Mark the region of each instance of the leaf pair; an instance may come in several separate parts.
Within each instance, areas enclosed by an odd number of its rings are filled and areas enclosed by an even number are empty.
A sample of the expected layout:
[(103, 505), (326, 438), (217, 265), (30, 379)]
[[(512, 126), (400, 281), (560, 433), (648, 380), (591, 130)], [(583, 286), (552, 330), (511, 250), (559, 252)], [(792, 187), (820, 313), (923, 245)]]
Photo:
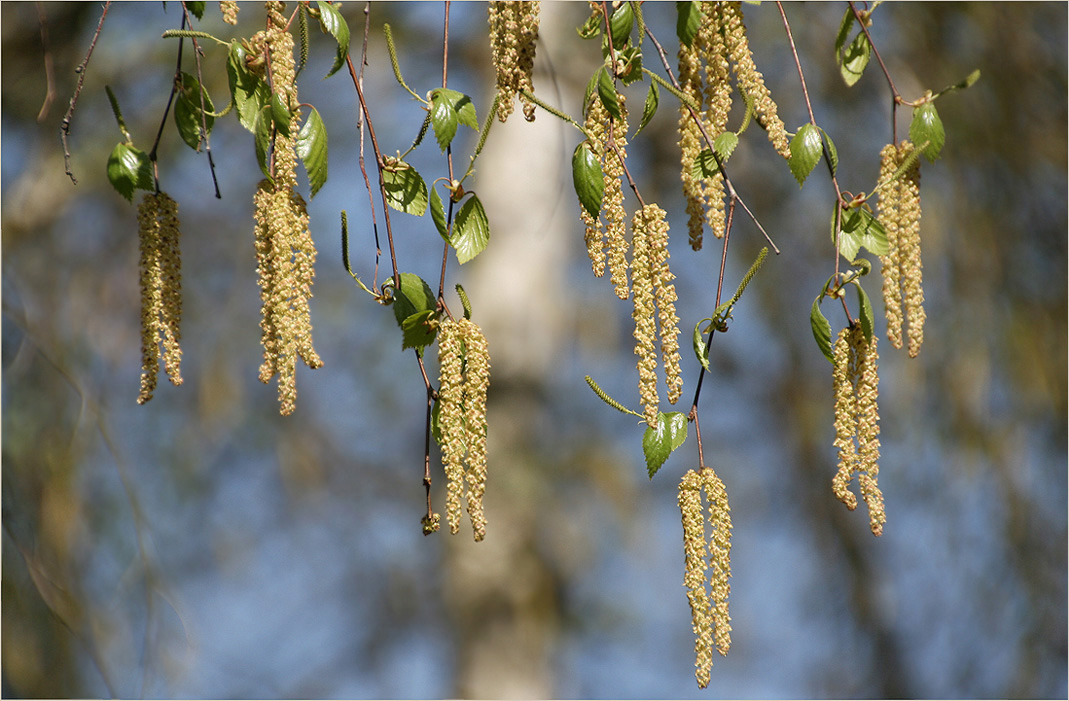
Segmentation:
[(443, 88), (432, 90), (430, 108), (430, 120), (438, 143), (443, 153), (449, 145), (457, 132), (459, 124), (467, 125), (478, 132), (479, 128), (475, 108), (469, 96), (454, 90)]
[[(825, 296), (838, 296), (842, 291), (829, 293), (828, 288), (833, 283), (834, 277), (826, 282), (820, 295), (815, 299), (811, 308), (810, 318), (811, 326), (815, 341), (823, 354), (830, 362), (834, 362), (832, 353), (831, 330), (830, 323), (820, 310), (820, 305)], [(871, 341), (874, 330), (874, 312), (867, 294), (862, 287), (856, 274), (848, 281), (856, 287), (859, 309), (859, 321), (867, 341)]]

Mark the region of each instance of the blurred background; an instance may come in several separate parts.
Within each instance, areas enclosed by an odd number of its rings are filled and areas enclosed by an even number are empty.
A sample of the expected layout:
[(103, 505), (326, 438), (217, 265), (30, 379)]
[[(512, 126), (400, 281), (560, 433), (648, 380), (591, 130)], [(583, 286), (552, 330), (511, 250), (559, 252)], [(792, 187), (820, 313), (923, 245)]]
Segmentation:
[[(297, 412), (280, 418), (274, 385), (260, 384), (259, 303), (252, 238), (252, 197), (259, 175), (250, 136), (232, 116), (217, 122), (210, 141), (223, 197), (215, 200), (207, 159), (185, 147), (169, 119), (159, 151), (161, 185), (180, 206), (184, 283), (183, 386), (161, 382), (152, 402), (137, 406), (140, 368), (136, 208), (113, 191), (105, 177), (106, 156), (120, 139), (103, 87), (114, 88), (137, 146), (150, 150), (166, 105), (178, 44), (159, 35), (180, 25), (179, 3), (115, 3), (108, 13), (72, 123), (70, 143), (76, 186), (65, 175), (59, 128), (100, 14), (100, 3), (2, 4), (2, 166), (3, 696), (31, 697), (1052, 697), (1067, 697), (1066, 5), (1055, 3), (898, 3), (877, 9), (872, 35), (902, 95), (911, 100), (982, 70), (978, 84), (937, 101), (948, 136), (941, 160), (921, 167), (927, 329), (918, 360), (881, 342), (881, 482), (889, 518), (882, 538), (872, 537), (863, 508), (851, 514), (835, 499), (831, 371), (809, 333), (808, 307), (835, 266), (827, 233), (833, 191), (821, 168), (800, 188), (757, 128), (748, 130), (728, 167), (740, 192), (779, 246), (736, 308), (730, 332), (716, 336), (700, 406), (706, 460), (726, 482), (733, 514), (732, 649), (715, 663), (708, 691), (696, 688), (676, 491), (681, 474), (698, 464), (693, 437), (649, 481), (634, 420), (606, 408), (584, 385), (588, 373), (625, 404), (638, 405), (629, 311), (589, 269), (568, 165), (579, 133), (545, 113), (494, 127), (472, 184), (489, 212), (492, 236), (488, 251), (449, 276), (464, 283), (492, 351), (487, 541), (420, 532), (425, 393), (412, 351), (402, 352), (394, 316), (356, 288), (340, 262), (339, 210), (348, 210), (353, 268), (370, 282), (375, 261), (368, 198), (359, 169), (356, 95), (344, 71), (326, 81), (335, 43), (316, 30), (299, 96), (319, 109), (330, 133), (330, 180), (309, 206), (319, 256), (312, 315), (322, 370), (299, 369)], [(875, 61), (854, 88), (844, 87), (832, 55), (843, 4), (786, 5), (818, 121), (839, 146), (841, 185), (854, 192), (871, 189), (891, 130), (889, 90)], [(409, 147), (425, 114), (393, 80), (381, 27), (392, 23), (406, 80), (420, 95), (441, 84), (443, 3), (372, 4), (365, 84), (379, 141), (387, 154)], [(643, 195), (669, 209), (683, 336), (713, 309), (720, 248), (712, 239), (696, 254), (686, 244), (672, 99), (662, 91), (661, 111), (628, 151)], [(534, 82), (540, 96), (574, 115), (600, 53), (573, 30), (588, 16), (587, 3), (544, 3)], [(789, 130), (809, 120), (779, 13), (766, 4), (744, 7), (752, 48)], [(484, 3), (454, 3), (450, 15), (449, 87), (471, 94), (481, 121), (493, 97)], [(393, 213), (400, 268), (437, 281), (442, 243), (428, 219)], [(765, 241), (744, 217), (734, 229), (725, 284), (731, 290)], [(199, 27), (229, 40), (263, 26), (260, 5), (243, 3), (236, 35), (211, 2)], [(228, 101), (223, 48), (204, 41), (204, 80), (218, 108)], [(676, 46), (673, 5), (646, 3), (645, 18), (672, 58)], [(448, 171), (430, 138), (410, 158), (428, 182)], [(358, 56), (365, 5), (344, 4)], [(463, 129), (453, 159), (463, 170), (476, 135)], [(686, 353), (684, 402), (691, 398), (699, 365)], [(647, 86), (628, 89), (634, 130)], [(440, 511), (444, 484), (434, 452), (434, 495)], [(879, 309), (878, 275), (865, 283)]]

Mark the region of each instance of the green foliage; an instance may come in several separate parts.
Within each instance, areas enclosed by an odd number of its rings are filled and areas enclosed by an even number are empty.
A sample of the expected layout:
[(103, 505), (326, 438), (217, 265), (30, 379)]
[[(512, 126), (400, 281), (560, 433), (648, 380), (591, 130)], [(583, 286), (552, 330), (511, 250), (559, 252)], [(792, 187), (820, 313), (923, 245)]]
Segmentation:
[(688, 422), (686, 414), (679, 412), (666, 413), (660, 412), (657, 417), (656, 426), (646, 428), (642, 441), (643, 450), (647, 465), (648, 473), (650, 480), (663, 465), (671, 453), (685, 442), (688, 436)]
[(933, 102), (926, 102), (914, 109), (909, 131), (910, 139), (930, 162), (934, 162), (938, 157), (945, 142), (945, 133), (943, 125)]
[(701, 25), (702, 15), (699, 3), (687, 1), (676, 1), (677, 17), (676, 33), (681, 45), (690, 47)]
[(839, 235), (839, 253), (849, 261), (855, 259), (862, 246), (877, 256), (882, 256), (888, 254), (889, 246), (886, 232), (876, 217), (864, 206), (851, 208), (843, 214), (841, 209), (836, 203), (831, 224), (831, 234), (833, 245), (835, 240), (837, 219), (841, 218), (842, 223)]
[(856, 20), (852, 7), (847, 7), (842, 19), (835, 44), (835, 54), (840, 73), (847, 86), (852, 86), (860, 79), (871, 57), (872, 47), (864, 30), (860, 29), (850, 44), (846, 46), (846, 40)]
[(337, 44), (337, 51), (334, 63), (325, 78), (328, 78), (337, 72), (347, 61), (350, 39), (350, 32), (346, 22), (337, 8), (328, 2), (317, 1), (316, 5), (319, 10), (319, 18), (322, 31), (333, 36)]
[(635, 134), (636, 138), (655, 115), (659, 105), (659, 90), (656, 82), (651, 82), (644, 104), (643, 113)]
[(428, 199), (427, 189), (424, 180), (412, 166), (397, 158), (385, 157), (381, 169), (384, 194), (387, 204), (394, 209), (417, 216), (422, 216), (426, 210)]
[(464, 124), (475, 130), (479, 129), (475, 108), (471, 101), (470, 97), (459, 92), (444, 88), (433, 90), (431, 96), (430, 119), (438, 143), (443, 153), (450, 144), (456, 133), (459, 124)]
[(789, 167), (800, 187), (819, 161), (823, 152), (823, 145), (820, 129), (811, 123), (807, 123), (800, 128), (790, 142), (790, 152)]
[(247, 68), (247, 50), (236, 40), (230, 44), (227, 63), (228, 82), (231, 93), (231, 98), (241, 124), (249, 131), (255, 133), (258, 113), (270, 100), (271, 92), (265, 81)]
[(817, 296), (812, 305), (810, 315), (810, 322), (813, 335), (818, 347), (829, 362), (833, 362), (831, 336), (831, 328), (829, 322), (820, 309), (820, 304), (825, 295), (823, 289), (821, 294)]
[(599, 215), (602, 204), (604, 192), (604, 184), (603, 171), (599, 161), (593, 152), (588, 142), (584, 141), (577, 146), (573, 154), (572, 163), (573, 185), (580, 203), (590, 216), (596, 219)]
[(610, 17), (610, 34), (613, 46), (617, 51), (621, 50), (628, 41), (632, 29), (634, 25), (634, 13), (632, 9), (632, 2), (623, 2), (615, 10)]
[(154, 188), (151, 163), (148, 157), (144, 152), (129, 144), (118, 143), (112, 151), (107, 162), (107, 174), (109, 182), (122, 196), (131, 201), (135, 190), (141, 189), (150, 191)]
[(603, 67), (597, 71), (597, 82), (596, 86), (600, 100), (608, 112), (614, 119), (619, 120), (622, 114), (620, 108), (618, 98), (614, 84), (606, 69)]
[(471, 260), (484, 250), (488, 244), (490, 235), (488, 218), (481, 202), (475, 194), (471, 193), (467, 200), (462, 204), (455, 218), (453, 234), (449, 242), (456, 252), (458, 263), (463, 264)]
[(420, 352), (434, 341), (437, 331), (437, 300), (429, 285), (417, 275), (410, 273), (399, 273), (400, 285), (395, 285), (391, 277), (383, 287), (392, 288), (392, 304), (395, 318), (402, 331), (402, 349), (413, 348)]
[(318, 111), (312, 107), (296, 139), (295, 146), (296, 153), (303, 163), (309, 178), (311, 198), (315, 196), (325, 183), (328, 177), (328, 144), (326, 128)]
[[(214, 117), (209, 113), (214, 112), (214, 106), (206, 90), (199, 83), (195, 77), (183, 71), (181, 75), (181, 85), (177, 92), (176, 101), (174, 107), (174, 121), (181, 137), (185, 143), (195, 150), (199, 149), (202, 138), (202, 120), (209, 134), (214, 123)], [(201, 96), (203, 96), (203, 105), (206, 112), (202, 113)]]

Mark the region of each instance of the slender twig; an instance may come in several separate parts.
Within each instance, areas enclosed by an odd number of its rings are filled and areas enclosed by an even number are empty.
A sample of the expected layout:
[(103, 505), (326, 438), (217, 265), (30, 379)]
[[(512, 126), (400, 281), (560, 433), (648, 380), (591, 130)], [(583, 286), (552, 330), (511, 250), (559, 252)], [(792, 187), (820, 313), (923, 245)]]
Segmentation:
[[(202, 53), (196, 39), (191, 37), (191, 41), (193, 45), (199, 90), (202, 132), (204, 136), (205, 148), (214, 187), (216, 199), (222, 199), (210, 145), (210, 134), (207, 124), (205, 93), (203, 85), (201, 57)], [(189, 16), (189, 12), (184, 1), (182, 5), (185, 15), (184, 20), (192, 26), (192, 22)]]
[(68, 139), (70, 132), (70, 126), (74, 111), (84, 83), (85, 75), (89, 61), (94, 50), (103, 26), (104, 21), (112, 0), (108, 0), (103, 7), (102, 13), (88, 50), (82, 62), (76, 67), (75, 71), (79, 76), (74, 94), (70, 100), (68, 110), (63, 119), (61, 126), (61, 140), (64, 152), (65, 172), (70, 178), (73, 184), (77, 185), (77, 181), (71, 169), (71, 156), (68, 144)]
[(36, 6), (38, 14), (46, 81), (46, 95), (37, 117), (37, 123), (44, 121), (55, 97), (54, 63), (47, 29), (47, 20), (43, 2), (37, 1)]
[[(378, 227), (372, 188), (367, 174), (364, 151), (365, 144), (364, 117), (363, 112), (357, 109), (357, 128), (360, 137), (359, 156), (359, 165), (368, 195), (375, 246), (375, 262), (372, 289), (378, 289), (377, 276), (382, 251), (379, 239)], [(354, 79), (362, 85), (363, 81), (363, 70), (367, 62), (367, 52), (370, 24), (370, 1), (365, 3), (363, 12), (365, 17), (364, 32), (360, 59), (361, 67), (359, 73)], [(351, 57), (347, 56), (347, 61), (351, 75), (356, 73), (352, 64)]]
[[(149, 159), (153, 165), (153, 169), (156, 183), (156, 191), (159, 192), (159, 183), (157, 161), (157, 153), (169, 112), (182, 79), (181, 72), (182, 60), (185, 38), (179, 38), (176, 66), (172, 80), (170, 93), (157, 132), (156, 136), (149, 154)], [(184, 12), (181, 22), (181, 29), (185, 29), (187, 16)]]
[(851, 0), (848, 4), (859, 24), (867, 39), (872, 52), (875, 55), (888, 83), (890, 89), (892, 93), (892, 112), (891, 116), (892, 132), (892, 143), (897, 143), (897, 106), (902, 99), (884, 62), (869, 32), (865, 18)]

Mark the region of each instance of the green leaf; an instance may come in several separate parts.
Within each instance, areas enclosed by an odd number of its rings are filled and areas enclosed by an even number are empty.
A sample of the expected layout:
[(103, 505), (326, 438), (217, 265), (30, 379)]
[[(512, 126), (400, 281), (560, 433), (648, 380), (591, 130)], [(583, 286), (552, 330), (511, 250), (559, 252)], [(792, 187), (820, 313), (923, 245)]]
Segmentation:
[(852, 281), (856, 287), (860, 312), (860, 322), (867, 341), (871, 342), (874, 326), (874, 312), (868, 296), (857, 279)]
[(702, 15), (700, 8), (700, 3), (686, 1), (688, 2), (676, 2), (677, 14), (677, 21), (676, 32), (681, 45), (690, 47), (701, 25)]
[(816, 342), (822, 353), (830, 362), (834, 362), (832, 357), (831, 330), (830, 324), (819, 308), (820, 303), (823, 297), (823, 293), (814, 300), (811, 310), (810, 318), (813, 335)]
[(634, 14), (630, 2), (624, 2), (610, 15), (610, 33), (614, 49), (620, 51), (628, 41), (634, 22)]
[[(174, 117), (175, 123), (181, 137), (185, 143), (195, 150), (199, 148), (202, 138), (201, 130), (202, 126), (201, 93), (204, 97), (204, 108), (209, 112), (214, 112), (214, 106), (206, 90), (202, 87), (194, 76), (183, 72), (181, 76), (181, 87), (178, 91), (174, 109)], [(204, 122), (210, 134), (215, 118), (208, 114), (204, 114)]]
[(203, 18), (203, 14), (205, 10), (206, 2), (202, 1), (188, 1), (183, 4), (199, 21)]
[(301, 158), (309, 178), (311, 198), (315, 196), (328, 179), (328, 146), (327, 131), (318, 111), (313, 106), (298, 134), (295, 145), (296, 154)]
[(154, 186), (151, 163), (147, 155), (142, 151), (130, 145), (119, 142), (110, 154), (107, 164), (107, 172), (108, 180), (119, 193), (131, 202), (135, 189), (153, 190)]
[[(729, 131), (725, 131), (714, 140), (714, 147), (718, 156), (720, 157), (721, 162), (726, 162), (732, 154), (739, 142), (738, 136), (733, 132)], [(714, 171), (715, 169), (715, 160), (714, 162)]]
[(422, 216), (426, 210), (427, 202), (427, 189), (424, 181), (417, 171), (408, 164), (397, 159), (388, 158), (382, 170), (386, 203), (391, 207), (400, 211), (418, 216)]
[(836, 175), (839, 160), (836, 147), (829, 134), (822, 129), (818, 127), (822, 136), (824, 145), (824, 151), (827, 155), (831, 165), (832, 177)]
[[(407, 318), (416, 313), (437, 308), (437, 300), (430, 286), (416, 274), (408, 273), (400, 273), (400, 285), (393, 284), (394, 292), (394, 313), (399, 325)], [(388, 283), (393, 283), (393, 279), (389, 278)]]
[(287, 137), (290, 137), (290, 124), (292, 116), (287, 106), (284, 104), (283, 99), (278, 93), (272, 93), (270, 99), (271, 117), (278, 132)]
[(604, 183), (603, 172), (599, 161), (592, 151), (588, 141), (583, 141), (575, 149), (572, 160), (573, 182), (576, 193), (581, 204), (590, 216), (597, 220), (601, 209), (604, 191)]
[(431, 121), (438, 144), (443, 153), (451, 142), (458, 128), (458, 121), (456, 112), (449, 100), (443, 96), (442, 91), (438, 89), (432, 96), (430, 111)]
[[(889, 247), (886, 232), (875, 216), (867, 209), (859, 207), (848, 211), (843, 220), (840, 236), (840, 253), (849, 261), (853, 261), (857, 256), (858, 251), (862, 246), (875, 255), (882, 256), (888, 253)], [(834, 227), (832, 233), (834, 237)]]
[(851, 28), (856, 19), (854, 14), (852, 8), (848, 6), (845, 11), (840, 23), (840, 25), (835, 42), (835, 53), (837, 61), (841, 67), (841, 55)]
[(644, 105), (642, 117), (635, 135), (636, 137), (650, 121), (657, 111), (659, 104), (659, 89), (656, 81), (651, 81)]
[(452, 239), (450, 243), (456, 251), (458, 262), (463, 264), (474, 258), (487, 247), (490, 235), (488, 219), (483, 206), (476, 195), (472, 194), (463, 204), (457, 213), (454, 223), (454, 230)]
[(918, 149), (927, 142), (922, 152), (929, 162), (934, 162), (938, 157), (945, 142), (945, 131), (933, 102), (928, 102), (914, 109), (909, 132), (911, 140)]
[(590, 39), (600, 35), (601, 21), (601, 17), (600, 13), (592, 13), (584, 23), (584, 24), (577, 28), (577, 32), (581, 39)]
[(823, 148), (820, 130), (810, 122), (800, 128), (790, 142), (789, 168), (801, 187), (822, 156)]
[(268, 151), (271, 145), (271, 128), (273, 121), (271, 115), (271, 108), (268, 104), (257, 113), (254, 124), (254, 146), (258, 165), (266, 177), (273, 182), (268, 160)]
[(979, 69), (976, 69), (964, 79), (958, 83), (947, 87), (935, 95), (938, 96), (953, 91), (967, 89), (980, 79), (981, 73)]
[(869, 61), (871, 54), (871, 46), (864, 31), (858, 33), (843, 53), (837, 53), (841, 75), (847, 86), (853, 86), (861, 77)]
[(712, 152), (708, 149), (703, 149), (695, 159), (692, 165), (691, 171), (692, 175), (695, 179), (706, 179), (714, 177), (719, 171), (716, 160)]
[(583, 113), (584, 119), (587, 115), (590, 107), (592, 103), (591, 98), (594, 93), (597, 89), (598, 83), (602, 69), (599, 69), (593, 73), (585, 89), (583, 105)]
[(437, 321), (434, 310), (424, 310), (408, 316), (401, 324), (402, 334), (402, 349), (413, 348), (421, 350), (433, 342), (437, 332)]
[(442, 201), (437, 192), (436, 187), (432, 185), (430, 192), (430, 207), (432, 220), (438, 232), (444, 241), (449, 242), (449, 238), (447, 224), (446, 215)]
[(617, 54), (621, 66), (618, 72), (618, 76), (625, 87), (643, 78), (642, 63), (642, 55), (637, 47), (630, 46)]
[(345, 64), (348, 55), (350, 39), (350, 32), (346, 22), (336, 7), (327, 2), (317, 1), (317, 6), (319, 10), (319, 19), (322, 30), (334, 37), (338, 45), (335, 61), (331, 69), (324, 78), (328, 78), (340, 69)]
[(647, 427), (642, 440), (643, 450), (646, 460), (648, 474), (651, 480), (673, 451), (684, 443), (688, 434), (688, 423), (686, 414), (679, 412), (666, 413), (658, 413), (656, 427)]
[(617, 94), (613, 82), (606, 69), (603, 66), (598, 73), (597, 91), (602, 102), (606, 109), (614, 119), (620, 120), (621, 114)]
[(230, 45), (227, 66), (228, 82), (239, 121), (248, 131), (255, 133), (257, 115), (264, 106), (269, 103), (271, 92), (263, 79), (247, 69), (246, 65), (247, 51), (236, 39)]
[(711, 322), (712, 318), (707, 318), (698, 321), (694, 327), (692, 343), (695, 355), (701, 365), (705, 371), (711, 372), (708, 356), (708, 345), (705, 341), (700, 326), (705, 322)]

